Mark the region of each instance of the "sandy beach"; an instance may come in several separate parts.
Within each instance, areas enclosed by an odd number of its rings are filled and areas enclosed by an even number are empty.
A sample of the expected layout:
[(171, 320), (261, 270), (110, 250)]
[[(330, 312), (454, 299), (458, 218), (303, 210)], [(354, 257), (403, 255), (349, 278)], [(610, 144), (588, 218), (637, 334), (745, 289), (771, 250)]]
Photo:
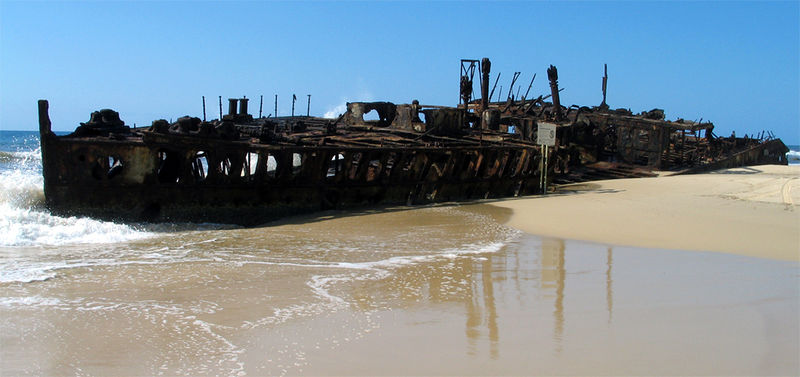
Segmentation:
[(83, 219), (55, 219), (70, 226), (49, 225), (40, 230), (53, 237), (94, 226), (89, 235), (129, 234), (125, 240), (0, 248), (0, 369), (0, 375), (316, 375), (800, 375), (800, 279), (798, 259), (798, 166), (757, 166), (696, 175), (596, 182), (562, 188), (552, 195), (485, 202), (319, 213), (254, 228), (174, 223), (142, 228)]
[(721, 252), (800, 262), (800, 166), (765, 165), (716, 171), (708, 174), (668, 176), (654, 178), (599, 181), (560, 187), (553, 195), (499, 201), (491, 204), (514, 210), (509, 224), (528, 233), (565, 239), (585, 240), (604, 244), (666, 249)]
[[(755, 166), (695, 175), (601, 181), (562, 187), (553, 195), (493, 201), (490, 206), (514, 210), (506, 223), (533, 236), (522, 236), (517, 246), (474, 266), (470, 280), (473, 288), (464, 309), (446, 305), (448, 301), (431, 297), (382, 312), (381, 329), (359, 341), (340, 346), (335, 353), (322, 351), (309, 354), (314, 360), (304, 372), (308, 374), (409, 375), (795, 375), (800, 372), (797, 262), (800, 255), (800, 166)], [(352, 364), (342, 364), (340, 357), (351, 358)], [(385, 346), (399, 351), (386, 353)]]

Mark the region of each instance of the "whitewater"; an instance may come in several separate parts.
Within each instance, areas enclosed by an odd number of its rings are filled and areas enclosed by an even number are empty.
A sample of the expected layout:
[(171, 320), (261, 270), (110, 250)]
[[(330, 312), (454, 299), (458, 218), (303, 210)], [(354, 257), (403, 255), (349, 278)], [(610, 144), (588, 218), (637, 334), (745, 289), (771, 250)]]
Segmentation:
[(41, 154), (36, 133), (30, 132), (2, 132), (0, 144), (0, 177), (0, 246), (55, 246), (82, 243), (112, 243), (148, 237), (151, 233), (137, 229), (133, 226), (100, 221), (87, 218), (52, 216), (44, 207), (43, 180), (41, 170)]

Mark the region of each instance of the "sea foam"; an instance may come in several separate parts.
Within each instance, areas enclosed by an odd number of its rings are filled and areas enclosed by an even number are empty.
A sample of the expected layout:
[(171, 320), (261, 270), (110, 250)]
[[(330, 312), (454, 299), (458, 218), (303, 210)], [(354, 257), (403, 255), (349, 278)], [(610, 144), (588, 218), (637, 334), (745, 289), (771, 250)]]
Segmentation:
[(787, 154), (786, 156), (789, 163), (790, 164), (800, 164), (800, 151), (796, 150), (790, 150)]
[(129, 225), (107, 222), (86, 218), (53, 216), (44, 207), (43, 180), (41, 173), (41, 155), (38, 149), (32, 151), (4, 152), (6, 157), (3, 168), (0, 172), (0, 246), (20, 246), (57, 245), (79, 243), (111, 243), (132, 240), (147, 237), (149, 233), (137, 229)]

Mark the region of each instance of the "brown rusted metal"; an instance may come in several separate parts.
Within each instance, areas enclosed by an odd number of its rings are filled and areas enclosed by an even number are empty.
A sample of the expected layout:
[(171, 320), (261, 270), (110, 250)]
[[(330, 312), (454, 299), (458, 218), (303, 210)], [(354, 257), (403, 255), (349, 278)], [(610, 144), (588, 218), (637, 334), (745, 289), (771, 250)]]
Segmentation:
[(554, 113), (552, 115), (553, 120), (560, 120), (562, 116), (562, 111), (560, 101), (558, 85), (558, 77), (557, 68), (551, 64), (547, 71), (549, 81), (551, 90), (551, 96), (553, 100)]
[[(230, 98), (228, 114), (209, 122), (185, 116), (172, 123), (157, 119), (148, 129), (129, 129), (115, 111), (106, 109), (95, 112), (70, 135), (57, 137), (51, 132), (47, 101), (39, 101), (39, 113), (46, 205), (55, 213), (127, 220), (162, 221), (214, 221), (252, 225), (287, 215), (324, 209), (376, 205), (413, 204), (538, 194), (542, 151), (535, 138), (538, 122), (557, 123), (557, 142), (548, 159), (547, 179), (559, 183), (596, 179), (650, 176), (655, 168), (690, 172), (755, 163), (785, 163), (786, 148), (777, 138), (715, 138), (711, 122), (666, 121), (660, 108), (636, 114), (624, 109), (611, 110), (606, 106), (561, 108), (555, 66), (547, 70), (552, 92), (546, 97), (491, 102), (488, 88), (490, 63), (485, 57), (481, 62), (481, 99), (472, 99), (472, 71), (477, 60), (462, 60), (461, 102), (457, 107), (381, 102), (348, 102), (347, 111), (336, 120), (307, 116), (253, 118), (248, 112), (248, 98)], [(363, 116), (373, 110), (379, 119), (367, 120)]]

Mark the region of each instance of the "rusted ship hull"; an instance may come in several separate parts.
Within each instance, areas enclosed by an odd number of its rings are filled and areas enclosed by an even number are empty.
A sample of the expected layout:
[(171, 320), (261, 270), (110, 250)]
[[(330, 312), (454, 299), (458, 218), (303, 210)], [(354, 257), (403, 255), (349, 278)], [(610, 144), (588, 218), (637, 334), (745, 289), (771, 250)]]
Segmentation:
[[(53, 212), (65, 215), (85, 215), (113, 220), (219, 222), (252, 225), (293, 214), (363, 206), (416, 204), (504, 197), (542, 193), (550, 182), (565, 183), (599, 179), (652, 176), (655, 169), (686, 173), (753, 164), (786, 164), (787, 147), (770, 134), (744, 138), (715, 136), (711, 122), (665, 121), (663, 109), (634, 114), (626, 109), (611, 110), (605, 103), (606, 76), (603, 80), (603, 103), (596, 107), (561, 106), (556, 69), (552, 66), (547, 70), (551, 94), (534, 99), (514, 98), (511, 88), (505, 101), (491, 101), (488, 60), (461, 60), (460, 103), (455, 107), (369, 102), (347, 103), (347, 111), (336, 120), (305, 116), (253, 118), (247, 111), (248, 99), (229, 99), (229, 112), (223, 116), (220, 96), (220, 118), (210, 122), (186, 116), (173, 123), (157, 119), (150, 128), (130, 130), (113, 110), (100, 110), (68, 136), (52, 134), (47, 100), (38, 101), (46, 204)], [(472, 82), (476, 67), (480, 74), (481, 98), (472, 100)], [(376, 120), (365, 120), (365, 113), (377, 112)]]
[[(53, 136), (45, 118), (42, 135), (46, 204), (56, 213), (67, 215), (86, 215), (107, 219), (130, 221), (172, 221), (219, 222), (252, 225), (289, 215), (336, 208), (348, 208), (371, 205), (415, 204), (532, 194), (539, 192), (540, 148), (533, 144), (494, 141), (466, 139), (448, 146), (437, 145), (429, 139), (420, 141), (385, 132), (382, 138), (365, 129), (350, 128), (346, 134), (354, 139), (360, 135), (375, 141), (377, 145), (354, 146), (357, 141), (343, 142), (343, 136), (329, 135), (306, 138), (317, 143), (324, 139), (327, 145), (282, 145), (260, 143), (249, 140), (225, 140), (185, 135), (160, 134), (148, 131), (120, 135), (86, 138)], [(401, 146), (398, 140), (411, 144)]]

